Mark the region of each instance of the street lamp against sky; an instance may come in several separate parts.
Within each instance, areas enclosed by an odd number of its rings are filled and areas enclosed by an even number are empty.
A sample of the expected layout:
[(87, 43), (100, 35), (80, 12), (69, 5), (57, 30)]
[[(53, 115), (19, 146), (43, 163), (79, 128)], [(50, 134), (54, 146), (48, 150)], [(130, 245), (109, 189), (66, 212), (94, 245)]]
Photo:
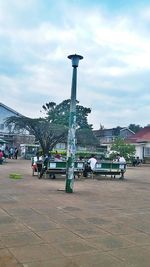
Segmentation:
[(80, 60), (84, 58), (80, 55), (73, 54), (75, 55), (69, 55), (68, 58), (71, 59), (72, 63), (73, 71), (72, 78), (71, 97), (70, 107), (69, 124), (68, 138), (67, 149), (67, 164), (66, 183), (66, 191), (67, 193), (71, 193), (73, 192), (74, 174), (74, 165), (76, 149), (76, 140), (75, 136), (76, 128), (76, 97), (77, 77), (77, 68)]

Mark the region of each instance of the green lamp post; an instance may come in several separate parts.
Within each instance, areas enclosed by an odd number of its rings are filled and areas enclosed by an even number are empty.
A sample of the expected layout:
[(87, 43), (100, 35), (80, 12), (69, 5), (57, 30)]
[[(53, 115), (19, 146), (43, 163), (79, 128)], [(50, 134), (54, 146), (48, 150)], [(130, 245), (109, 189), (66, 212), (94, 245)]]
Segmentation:
[(83, 59), (83, 57), (79, 55), (73, 54), (75, 55), (69, 55), (68, 58), (72, 60), (72, 64), (73, 70), (72, 78), (71, 97), (70, 107), (69, 126), (68, 136), (67, 151), (67, 164), (66, 183), (66, 191), (67, 193), (71, 193), (73, 192), (74, 176), (74, 165), (76, 149), (76, 140), (75, 136), (76, 128), (76, 97), (77, 77), (77, 69), (79, 62), (79, 60)]

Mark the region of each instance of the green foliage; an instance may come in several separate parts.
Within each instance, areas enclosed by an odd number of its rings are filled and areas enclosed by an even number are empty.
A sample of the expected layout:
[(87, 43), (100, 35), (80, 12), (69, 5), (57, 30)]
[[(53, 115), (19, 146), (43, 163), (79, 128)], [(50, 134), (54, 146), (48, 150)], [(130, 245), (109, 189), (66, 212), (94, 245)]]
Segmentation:
[(17, 129), (25, 129), (35, 136), (36, 140), (40, 143), (43, 153), (46, 154), (50, 151), (48, 150), (52, 150), (55, 145), (63, 140), (63, 138), (67, 136), (67, 127), (66, 127), (62, 125), (61, 126), (57, 124), (51, 123), (46, 119), (44, 118), (40, 118), (34, 119), (26, 117), (21, 117), (11, 116), (13, 117), (9, 117), (6, 121), (5, 124), (8, 125), (11, 123), (13, 123)]
[(97, 146), (99, 144), (98, 140), (91, 129), (92, 128), (84, 128), (80, 127), (82, 128), (77, 129), (76, 133), (77, 139), (77, 143), (83, 145), (81, 146), (85, 146), (85, 147), (90, 144), (90, 145)]
[[(45, 118), (37, 118), (33, 119), (24, 116), (20, 117), (13, 116), (8, 118), (5, 123), (8, 126), (14, 124), (14, 129), (24, 129), (28, 131), (35, 136), (36, 140), (40, 143), (41, 148), (44, 154), (47, 154), (48, 152), (53, 150), (57, 143), (63, 142), (67, 142), (67, 137), (69, 120), (70, 108), (70, 100), (65, 100), (57, 105), (53, 102), (46, 103), (43, 107), (43, 109), (46, 113)], [(94, 145), (98, 142), (92, 131), (92, 126), (88, 124), (87, 118), (91, 110), (82, 106), (78, 105), (78, 100), (77, 102), (77, 113), (76, 111), (77, 117), (76, 121), (77, 129), (77, 142), (79, 141), (80, 144), (85, 145), (92, 144)]]
[(111, 158), (115, 158), (116, 154), (120, 154), (120, 155), (124, 156), (124, 157), (127, 161), (131, 159), (133, 156), (134, 158), (135, 152), (135, 146), (131, 144), (126, 143), (125, 140), (119, 137), (118, 138), (117, 137), (112, 145), (111, 150), (114, 151), (111, 155)]
[(104, 160), (104, 154), (98, 152), (92, 151), (78, 151), (76, 154), (78, 158), (87, 159), (89, 159), (90, 158), (93, 153), (97, 159), (102, 159), (103, 158)]
[[(46, 113), (47, 118), (49, 121), (49, 122), (58, 124), (68, 126), (69, 122), (70, 104), (70, 99), (62, 101), (60, 104), (57, 105), (56, 103), (52, 102), (46, 103), (46, 105), (43, 105), (43, 108)], [(91, 110), (90, 108), (86, 108), (78, 104), (80, 102), (76, 101), (76, 122), (77, 128), (92, 128), (92, 125), (89, 125), (87, 119), (88, 116), (90, 112), (91, 114)]]
[[(76, 102), (76, 130), (77, 128), (76, 134), (77, 142), (78, 144), (82, 144), (83, 146), (92, 145), (98, 145), (98, 141), (94, 134), (93, 135), (92, 127), (93, 126), (88, 124), (88, 116), (90, 112), (91, 114), (91, 110), (92, 109), (81, 106), (77, 100)], [(69, 123), (70, 105), (70, 99), (61, 102), (60, 104), (56, 105), (56, 103), (52, 102), (46, 103), (43, 107), (43, 108), (46, 113), (46, 117), (49, 122), (68, 127)]]

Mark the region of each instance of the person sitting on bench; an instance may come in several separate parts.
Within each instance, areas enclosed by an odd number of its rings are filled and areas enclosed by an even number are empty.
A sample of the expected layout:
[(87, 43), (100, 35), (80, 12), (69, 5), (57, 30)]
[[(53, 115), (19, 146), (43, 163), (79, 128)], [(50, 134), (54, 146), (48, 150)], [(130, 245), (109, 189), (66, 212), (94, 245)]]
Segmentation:
[(85, 163), (85, 167), (83, 172), (83, 176), (86, 177), (87, 177), (88, 173), (89, 172), (93, 171), (97, 162), (97, 160), (94, 155), (93, 153), (87, 163), (86, 165)]

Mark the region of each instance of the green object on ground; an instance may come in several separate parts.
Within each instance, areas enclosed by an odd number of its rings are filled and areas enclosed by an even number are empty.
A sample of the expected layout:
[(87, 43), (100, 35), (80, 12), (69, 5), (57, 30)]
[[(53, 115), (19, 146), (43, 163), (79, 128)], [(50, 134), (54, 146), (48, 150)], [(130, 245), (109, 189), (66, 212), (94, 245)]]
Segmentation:
[(21, 174), (13, 173), (12, 172), (9, 176), (9, 178), (14, 179), (21, 179), (22, 178)]

